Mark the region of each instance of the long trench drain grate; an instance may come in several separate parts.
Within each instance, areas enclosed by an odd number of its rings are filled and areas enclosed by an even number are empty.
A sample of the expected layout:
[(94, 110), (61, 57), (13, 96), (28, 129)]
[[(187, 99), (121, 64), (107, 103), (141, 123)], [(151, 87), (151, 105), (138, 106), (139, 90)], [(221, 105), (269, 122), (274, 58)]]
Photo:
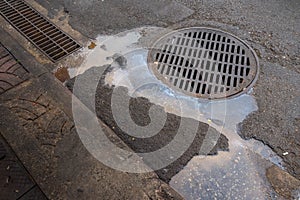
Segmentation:
[(237, 37), (223, 31), (209, 28), (194, 27), (178, 30), (170, 33), (164, 36), (157, 41), (150, 50), (148, 56), (148, 65), (150, 69), (156, 76), (160, 80), (173, 89), (194, 97), (208, 99), (219, 99), (236, 96), (248, 91), (255, 82), (259, 72), (259, 65), (257, 57), (255, 53), (250, 46)]
[(24, 1), (22, 0), (0, 0), (0, 14), (15, 28), (25, 37), (47, 56), (50, 59), (55, 62), (65, 57), (79, 49), (82, 46), (64, 32), (57, 27)]

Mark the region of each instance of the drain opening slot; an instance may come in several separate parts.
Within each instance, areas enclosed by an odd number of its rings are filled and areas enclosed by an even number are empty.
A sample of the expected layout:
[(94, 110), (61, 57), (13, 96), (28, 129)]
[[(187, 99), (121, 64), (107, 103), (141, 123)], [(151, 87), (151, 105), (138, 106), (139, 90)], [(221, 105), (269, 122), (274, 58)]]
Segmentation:
[(156, 42), (150, 50), (148, 56), (148, 66), (155, 75), (159, 79), (170, 87), (174, 89), (194, 97), (210, 99), (218, 99), (236, 96), (246, 91), (253, 85), (257, 77), (259, 69), (258, 59), (251, 47), (240, 39), (228, 33), (219, 30), (207, 28), (190, 28), (175, 31), (164, 36)]
[(56, 62), (81, 48), (81, 45), (64, 32), (57, 27), (24, 1), (22, 0), (0, 0), (0, 14), (17, 30), (33, 44), (52, 61)]

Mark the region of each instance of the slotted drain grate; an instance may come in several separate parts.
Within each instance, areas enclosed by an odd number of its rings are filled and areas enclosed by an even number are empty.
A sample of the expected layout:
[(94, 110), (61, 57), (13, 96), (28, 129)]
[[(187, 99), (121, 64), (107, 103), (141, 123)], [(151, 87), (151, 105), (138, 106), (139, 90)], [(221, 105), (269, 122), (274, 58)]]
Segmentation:
[(228, 33), (219, 30), (207, 28), (194, 27), (194, 28), (183, 29), (172, 32), (159, 39), (150, 50), (148, 56), (148, 64), (152, 72), (163, 82), (172, 88), (191, 96), (208, 99), (218, 99), (236, 96), (250, 89), (257, 78), (259, 70), (259, 65), (257, 57), (254, 51), (244, 42), (240, 39)]
[(69, 36), (61, 30), (57, 28), (54, 24), (50, 22), (38, 12), (25, 2), (22, 0), (0, 0), (0, 14), (13, 26), (21, 33), (39, 49), (50, 59), (55, 62), (78, 50), (81, 46)]

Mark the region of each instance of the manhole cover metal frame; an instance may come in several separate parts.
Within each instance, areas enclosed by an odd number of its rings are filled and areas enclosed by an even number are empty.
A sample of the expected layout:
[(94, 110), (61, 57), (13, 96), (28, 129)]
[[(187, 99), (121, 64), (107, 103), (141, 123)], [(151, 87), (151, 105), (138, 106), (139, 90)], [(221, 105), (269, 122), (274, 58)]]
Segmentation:
[[(150, 49), (148, 55), (147, 61), (148, 67), (153, 74), (161, 81), (172, 89), (180, 92), (190, 96), (202, 99), (215, 100), (227, 98), (233, 98), (241, 95), (248, 92), (252, 88), (256, 81), (257, 81), (260, 69), (259, 68), (259, 61), (257, 56), (254, 50), (246, 42), (234, 35), (225, 31), (217, 29), (206, 27), (192, 27), (190, 28), (186, 28), (173, 31), (166, 34), (156, 41)], [(246, 59), (249, 58), (250, 66), (249, 65), (250, 71), (246, 76), (238, 78), (243, 78), (243, 82), (246, 81), (244, 85), (238, 84), (241, 87), (232, 87), (228, 93), (226, 91), (215, 94), (205, 94), (193, 93), (184, 89), (174, 86), (173, 80), (182, 78), (183, 69), (177, 77), (171, 77), (158, 71), (159, 66), (161, 63), (157, 61), (158, 58), (154, 58), (154, 54), (162, 51), (169, 42), (176, 39), (176, 35), (178, 36), (189, 32), (194, 30), (201, 31), (207, 31), (206, 34), (213, 33), (217, 37), (218, 34), (227, 39), (237, 42), (245, 48), (245, 54), (243, 54)], [(212, 50), (201, 47), (197, 51), (204, 51), (201, 54), (202, 58), (193, 58), (200, 60), (205, 63), (210, 62), (215, 62), (216, 67), (221, 63), (216, 60), (214, 61), (210, 58), (203, 58), (204, 52), (207, 54)], [(167, 60), (169, 60), (171, 54), (178, 58), (183, 57), (181, 58), (185, 61), (194, 59), (189, 55), (185, 55), (189, 53), (182, 55), (172, 53), (172, 49), (174, 50), (175, 46), (169, 45), (171, 47), (171, 51), (167, 52), (170, 54)], [(192, 80), (185, 80), (189, 82), (187, 88), (190, 88)], [(206, 40), (206, 36), (203, 43), (207, 44), (207, 41), (214, 43), (214, 41)], [(203, 65), (200, 71), (207, 72)], [(228, 66), (232, 65), (234, 67), (233, 63), (227, 62)], [(209, 85), (209, 83), (205, 83), (203, 80), (201, 84)], [(219, 87), (224, 87), (224, 90), (226, 90), (226, 86), (219, 85)], [(222, 53), (218, 52), (218, 59)], [(224, 62), (221, 62), (223, 69), (224, 67)], [(233, 82), (234, 76), (232, 76), (231, 84)], [(207, 86), (204, 90), (207, 92), (208, 88)], [(164, 65), (168, 65), (168, 63), (162, 63)], [(210, 44), (209, 48), (214, 45)], [(195, 67), (199, 69), (199, 65)], [(221, 76), (222, 72), (218, 72)], [(223, 57), (225, 54), (223, 50), (223, 52)], [(236, 46), (240, 46), (237, 43)], [(195, 46), (193, 49), (197, 49)], [(247, 63), (247, 60), (243, 61)]]

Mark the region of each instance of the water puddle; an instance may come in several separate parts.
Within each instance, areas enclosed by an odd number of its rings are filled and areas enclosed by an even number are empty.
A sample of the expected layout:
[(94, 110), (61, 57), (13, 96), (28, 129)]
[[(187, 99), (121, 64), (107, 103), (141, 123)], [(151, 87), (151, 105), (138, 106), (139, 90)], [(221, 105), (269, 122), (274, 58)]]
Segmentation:
[[(92, 50), (85, 50), (86, 60), (80, 68), (76, 69), (69, 69), (70, 75), (73, 77), (84, 72), (91, 67), (112, 64), (113, 70), (106, 76), (106, 83), (110, 85), (128, 87), (129, 95), (133, 97), (144, 97), (150, 100), (154, 104), (162, 106), (166, 112), (172, 113), (183, 117), (192, 118), (207, 123), (225, 135), (229, 140), (229, 152), (220, 152), (215, 156), (198, 156), (193, 158), (184, 169), (171, 180), (170, 185), (187, 199), (221, 199), (225, 198), (240, 199), (263, 199), (267, 197), (270, 190), (265, 177), (265, 169), (273, 164), (283, 168), (281, 158), (274, 153), (271, 149), (260, 142), (255, 140), (244, 141), (237, 133), (236, 126), (241, 122), (251, 113), (258, 109), (255, 99), (249, 94), (245, 94), (234, 99), (218, 101), (205, 101), (183, 95), (170, 89), (157, 80), (149, 70), (147, 64), (147, 55), (151, 42), (161, 34), (170, 30), (154, 27), (145, 27), (126, 32), (116, 36), (99, 36), (97, 39), (97, 46)], [(123, 59), (126, 59), (126, 65), (123, 66), (113, 58), (116, 54), (124, 56)], [(209, 133), (205, 140), (210, 140)], [(179, 101), (181, 106), (177, 106)]]

